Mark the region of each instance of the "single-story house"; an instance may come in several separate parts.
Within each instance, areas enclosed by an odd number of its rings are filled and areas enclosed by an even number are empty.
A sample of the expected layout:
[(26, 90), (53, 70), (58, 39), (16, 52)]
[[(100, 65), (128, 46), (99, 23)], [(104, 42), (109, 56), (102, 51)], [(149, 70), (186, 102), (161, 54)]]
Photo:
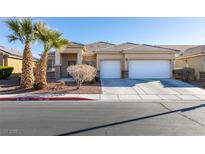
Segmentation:
[(82, 44), (73, 42), (66, 48), (62, 50), (51, 52), (49, 53), (48, 62), (48, 72), (51, 74), (47, 77), (53, 77), (57, 79), (68, 76), (67, 67), (74, 64), (81, 64), (83, 63), (95, 66), (97, 68), (99, 77), (102, 78), (128, 78), (132, 79), (149, 78), (172, 78), (172, 71), (174, 68), (174, 61), (176, 53), (180, 52), (180, 50), (160, 46), (143, 44), (137, 44), (128, 42), (120, 44), (114, 44), (107, 42), (99, 41), (101, 42), (97, 42), (88, 44)]
[(176, 57), (175, 67), (177, 68), (181, 68), (186, 67), (194, 68), (195, 72), (196, 79), (198, 80), (203, 79), (204, 81), (205, 77), (205, 45), (201, 45), (199, 46), (195, 46), (186, 50)]
[[(12, 66), (14, 67), (13, 74), (20, 74), (22, 71), (22, 60), (23, 54), (17, 50), (5, 47), (0, 45), (0, 66)], [(39, 60), (37, 58), (33, 57), (33, 62), (34, 60), (33, 65)]]

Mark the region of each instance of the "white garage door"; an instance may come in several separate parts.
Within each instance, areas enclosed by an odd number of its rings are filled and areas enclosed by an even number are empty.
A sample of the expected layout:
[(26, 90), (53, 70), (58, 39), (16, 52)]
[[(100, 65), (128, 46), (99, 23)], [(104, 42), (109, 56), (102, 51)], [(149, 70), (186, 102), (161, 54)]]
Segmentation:
[(100, 77), (103, 78), (120, 78), (121, 76), (121, 68), (120, 61), (114, 60), (116, 61), (105, 60), (103, 61), (101, 61), (100, 64)]
[(170, 61), (168, 60), (130, 60), (128, 64), (128, 68), (129, 72), (128, 75), (130, 79), (134, 79), (151, 78), (170, 78)]

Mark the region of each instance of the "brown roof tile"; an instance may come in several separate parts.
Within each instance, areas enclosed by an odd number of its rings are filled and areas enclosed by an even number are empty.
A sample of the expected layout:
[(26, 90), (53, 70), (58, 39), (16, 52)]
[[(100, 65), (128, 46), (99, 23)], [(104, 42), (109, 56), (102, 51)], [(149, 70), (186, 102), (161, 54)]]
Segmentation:
[(90, 53), (94, 51), (98, 51), (98, 50), (110, 47), (114, 46), (114, 44), (108, 42), (98, 41), (100, 42), (96, 42), (88, 44), (85, 45), (86, 51)]
[(129, 42), (125, 42), (127, 43), (124, 43), (112, 46), (112, 47), (105, 48), (98, 51), (110, 51), (111, 52), (113, 51), (116, 52), (114, 51), (119, 52), (128, 48), (134, 47), (139, 45), (134, 43)]
[(202, 46), (198, 46), (190, 48), (186, 50), (182, 53), (182, 56), (188, 56), (202, 53), (205, 53), (205, 45), (200, 45)]

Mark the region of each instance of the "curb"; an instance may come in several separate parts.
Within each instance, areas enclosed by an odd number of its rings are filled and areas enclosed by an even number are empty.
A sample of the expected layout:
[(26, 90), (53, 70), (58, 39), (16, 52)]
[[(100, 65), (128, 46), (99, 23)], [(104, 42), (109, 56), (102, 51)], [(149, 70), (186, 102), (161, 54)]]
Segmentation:
[(0, 98), (0, 101), (90, 101), (88, 100), (94, 101), (95, 99), (86, 98), (72, 97), (52, 97), (48, 98), (44, 97), (22, 97), (8, 98), (4, 97), (6, 98)]

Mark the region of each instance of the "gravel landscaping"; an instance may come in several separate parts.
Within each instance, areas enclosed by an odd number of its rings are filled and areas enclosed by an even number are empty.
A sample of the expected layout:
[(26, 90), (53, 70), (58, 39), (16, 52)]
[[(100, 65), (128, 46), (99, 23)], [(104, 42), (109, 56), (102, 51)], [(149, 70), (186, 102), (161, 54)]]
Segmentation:
[(74, 82), (65, 82), (65, 85), (60, 84), (60, 83), (55, 80), (49, 80), (48, 83), (48, 87), (45, 89), (41, 90), (37, 90), (33, 88), (31, 89), (21, 89), (18, 83), (19, 83), (18, 79), (16, 78), (11, 78), (7, 80), (0, 80), (0, 95), (7, 94), (19, 94), (23, 93), (44, 94), (66, 94), (100, 94), (102, 93), (101, 86), (100, 82), (86, 83), (81, 86), (80, 89), (77, 89), (76, 87), (76, 83)]

